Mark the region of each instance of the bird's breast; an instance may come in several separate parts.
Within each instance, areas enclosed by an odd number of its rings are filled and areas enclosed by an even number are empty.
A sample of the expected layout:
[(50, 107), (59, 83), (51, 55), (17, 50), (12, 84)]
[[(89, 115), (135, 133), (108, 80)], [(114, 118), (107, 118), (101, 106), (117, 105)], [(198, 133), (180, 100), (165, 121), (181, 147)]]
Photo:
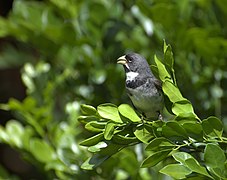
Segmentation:
[(139, 110), (145, 113), (147, 112), (151, 112), (151, 114), (161, 110), (163, 107), (163, 96), (161, 92), (153, 85), (149, 83), (146, 83), (136, 88), (134, 88), (126, 87), (128, 92), (128, 94), (134, 106)]

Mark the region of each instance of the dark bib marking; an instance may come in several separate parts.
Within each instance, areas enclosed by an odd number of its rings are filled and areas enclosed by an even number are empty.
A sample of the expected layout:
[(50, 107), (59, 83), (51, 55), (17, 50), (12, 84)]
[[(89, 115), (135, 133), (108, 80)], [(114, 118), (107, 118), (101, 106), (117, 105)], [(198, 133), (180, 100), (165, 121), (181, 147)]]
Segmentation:
[(141, 80), (142, 79), (137, 79), (134, 81), (126, 81), (126, 87), (129, 88), (135, 89), (136, 88), (146, 83), (147, 79)]

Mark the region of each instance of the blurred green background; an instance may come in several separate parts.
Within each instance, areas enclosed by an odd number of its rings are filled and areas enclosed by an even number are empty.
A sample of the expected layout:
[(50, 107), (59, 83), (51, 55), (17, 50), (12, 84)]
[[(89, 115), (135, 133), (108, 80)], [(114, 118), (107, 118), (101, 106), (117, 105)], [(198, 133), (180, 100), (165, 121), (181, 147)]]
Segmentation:
[(101, 103), (110, 102), (118, 105), (122, 103), (130, 103), (124, 88), (124, 73), (122, 67), (116, 65), (116, 59), (127, 52), (132, 51), (142, 54), (152, 65), (154, 54), (162, 56), (163, 39), (170, 43), (174, 52), (177, 81), (183, 95), (191, 101), (198, 116), (203, 119), (213, 114), (221, 119), (227, 127), (227, 8), (225, 0), (152, 0), (144, 1), (140, 0), (130, 1), (112, 0), (108, 1), (102, 0), (10, 0), (2, 0), (0, 6), (0, 103), (8, 103), (8, 105), (2, 105), (1, 108), (8, 111), (0, 111), (1, 126), (0, 131), (0, 154), (1, 158), (0, 177), (12, 179), (52, 179), (56, 178), (61, 179), (151, 179), (164, 178), (154, 169), (139, 169), (139, 160), (134, 149), (128, 149), (123, 151), (96, 170), (87, 172), (80, 169), (80, 165), (89, 155), (87, 151), (77, 144), (82, 140), (90, 135), (76, 119), (80, 114), (80, 104), (86, 103), (95, 106)]

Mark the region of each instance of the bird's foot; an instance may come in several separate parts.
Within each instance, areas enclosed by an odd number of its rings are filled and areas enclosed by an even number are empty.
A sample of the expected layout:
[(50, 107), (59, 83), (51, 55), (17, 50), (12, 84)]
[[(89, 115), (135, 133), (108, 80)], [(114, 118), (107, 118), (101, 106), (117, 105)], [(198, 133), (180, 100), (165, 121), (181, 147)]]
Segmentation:
[(159, 111), (158, 120), (163, 120), (163, 118), (160, 112)]

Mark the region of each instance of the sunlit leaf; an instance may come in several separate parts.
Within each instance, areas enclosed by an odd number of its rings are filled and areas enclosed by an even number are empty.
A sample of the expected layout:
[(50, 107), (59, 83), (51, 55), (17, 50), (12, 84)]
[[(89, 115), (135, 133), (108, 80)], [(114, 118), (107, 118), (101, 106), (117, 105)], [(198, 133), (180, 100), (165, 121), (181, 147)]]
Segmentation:
[(167, 175), (172, 177), (176, 179), (183, 179), (187, 177), (187, 175), (191, 174), (193, 172), (190, 169), (181, 164), (170, 164), (166, 166), (159, 171), (160, 172)]
[(90, 121), (92, 122), (87, 123), (85, 126), (86, 129), (92, 132), (100, 132), (104, 131), (106, 123), (107, 122)]
[(111, 138), (112, 138), (114, 134), (114, 130), (115, 124), (110, 122), (106, 124), (104, 134), (104, 138), (107, 140), (111, 140)]
[(97, 152), (101, 151), (101, 149), (106, 148), (108, 146), (106, 142), (102, 141), (100, 142), (98, 142), (98, 143), (94, 145), (89, 147), (88, 150), (89, 151), (94, 153)]
[(99, 114), (102, 118), (108, 119), (118, 123), (122, 123), (122, 121), (119, 115), (118, 109), (117, 106), (114, 105), (109, 103), (105, 103), (107, 104), (102, 104), (97, 107), (97, 110)]
[(144, 124), (145, 125), (140, 126), (142, 125), (136, 127), (134, 131), (135, 136), (141, 141), (146, 144), (150, 142), (150, 140), (154, 138), (153, 130), (151, 126)]
[(95, 115), (96, 113), (96, 109), (92, 106), (84, 104), (81, 105), (81, 110), (83, 114), (88, 115)]
[(193, 158), (188, 158), (190, 159), (186, 159), (185, 162), (186, 166), (192, 171), (206, 176), (212, 178), (208, 173), (205, 167), (201, 166), (198, 162), (199, 161), (197, 161)]
[(31, 139), (30, 144), (30, 150), (31, 152), (38, 161), (45, 162), (49, 162), (55, 159), (56, 157), (55, 153), (52, 147), (47, 143), (43, 140), (42, 140), (35, 138), (33, 139)]
[(162, 84), (162, 88), (164, 93), (168, 96), (169, 100), (173, 103), (181, 101), (185, 101), (186, 100), (182, 95), (179, 89), (169, 80), (165, 80)]
[[(172, 112), (176, 115), (178, 116), (179, 115), (183, 116), (183, 114), (189, 114), (194, 115), (195, 118), (194, 111), (192, 105), (188, 100), (181, 100), (183, 101), (178, 101), (173, 103)], [(193, 118), (193, 116), (191, 117)]]
[(163, 63), (159, 60), (157, 56), (154, 57), (155, 61), (155, 62), (157, 66), (159, 74), (159, 77), (163, 83), (165, 80), (167, 79), (165, 78), (170, 79), (171, 79), (171, 76), (170, 75), (166, 69)]
[(127, 118), (131, 121), (134, 122), (138, 122), (142, 120), (138, 117), (138, 116), (134, 110), (130, 105), (126, 104), (121, 104), (118, 108), (119, 111), (121, 115)]

